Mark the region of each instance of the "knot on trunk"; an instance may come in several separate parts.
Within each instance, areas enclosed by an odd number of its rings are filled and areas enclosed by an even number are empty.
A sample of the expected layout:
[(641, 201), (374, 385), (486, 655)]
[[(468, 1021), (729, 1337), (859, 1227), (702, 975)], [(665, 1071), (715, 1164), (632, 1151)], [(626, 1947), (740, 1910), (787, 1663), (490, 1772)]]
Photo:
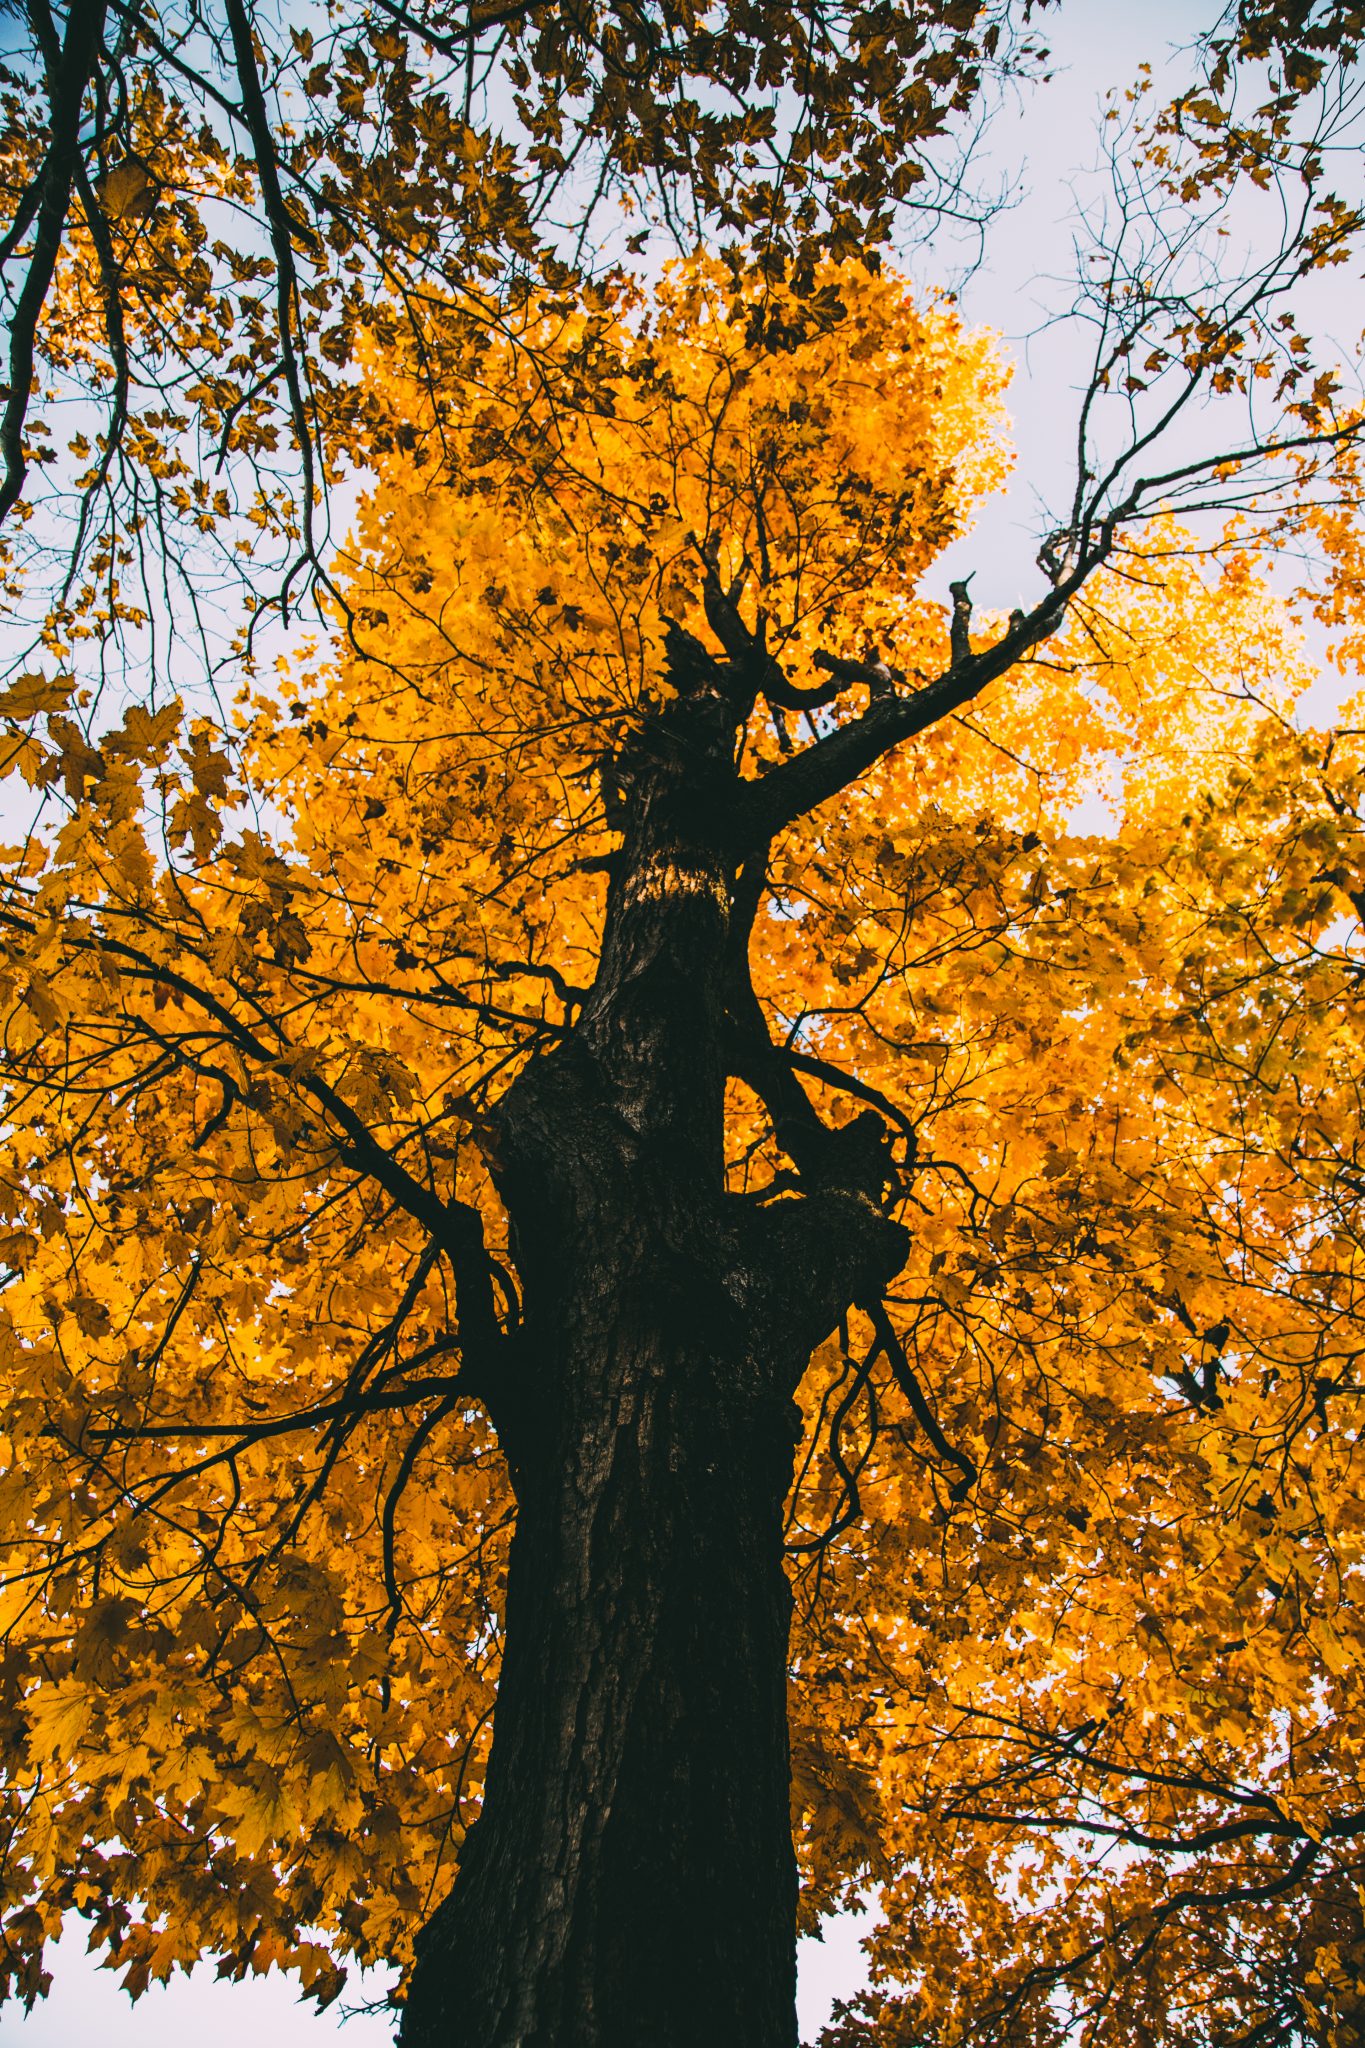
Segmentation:
[(783, 1349), (799, 1355), (798, 1379), (811, 1351), (831, 1332), (854, 1302), (870, 1293), (880, 1294), (903, 1265), (911, 1243), (906, 1227), (886, 1216), (866, 1193), (845, 1187), (827, 1187), (812, 1193), (778, 1201), (745, 1215), (740, 1233), (744, 1251), (743, 1282), (754, 1312), (778, 1335)]
[(879, 1203), (886, 1187), (895, 1184), (898, 1178), (891, 1154), (891, 1134), (883, 1118), (870, 1108), (856, 1115), (849, 1124), (829, 1129), (823, 1136), (819, 1154), (806, 1170), (820, 1188), (848, 1191)]

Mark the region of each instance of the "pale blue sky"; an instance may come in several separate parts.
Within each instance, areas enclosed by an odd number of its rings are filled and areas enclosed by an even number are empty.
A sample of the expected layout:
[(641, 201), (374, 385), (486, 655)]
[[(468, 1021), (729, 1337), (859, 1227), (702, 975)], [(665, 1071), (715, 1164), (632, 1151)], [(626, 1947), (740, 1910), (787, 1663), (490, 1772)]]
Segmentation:
[[(120, 1991), (115, 1974), (100, 1970), (85, 1953), (84, 1934), (77, 1925), (50, 1956), (55, 1988), (26, 2020), (16, 2006), (0, 2009), (0, 2048), (244, 2048), (370, 2048), (392, 2048), (392, 2027), (385, 2015), (357, 2012), (346, 2018), (346, 2008), (383, 1995), (384, 1985), (377, 1972), (373, 1983), (349, 1985), (338, 2006), (321, 2015), (298, 2002), (293, 1984), (276, 1973), (240, 1985), (217, 1983), (209, 1965), (149, 1991), (136, 2006)], [(823, 1941), (802, 1942), (799, 2009), (804, 2039), (811, 2040), (828, 2018), (833, 1996), (848, 1995), (865, 1981), (856, 1921), (843, 1918), (829, 1924)]]
[[(1023, 173), (1027, 197), (992, 228), (984, 264), (962, 295), (967, 318), (999, 328), (1015, 345), (1019, 364), (1011, 400), (1020, 458), (1014, 486), (986, 515), (976, 536), (958, 544), (952, 574), (976, 568), (978, 599), (993, 608), (1036, 598), (1034, 491), (1055, 490), (1072, 408), (1068, 354), (1051, 337), (1024, 344), (1060, 296), (1041, 281), (1068, 274), (1072, 218), (1085, 187), (1069, 182), (1096, 159), (1096, 111), (1103, 90), (1129, 82), (1143, 60), (1158, 66), (1173, 42), (1183, 42), (1222, 10), (1207, 0), (1064, 0), (1056, 16), (1043, 17), (1057, 55), (1053, 81), (1005, 109), (991, 141), (993, 163)], [(53, 1995), (26, 2020), (16, 2006), (0, 2010), (0, 2048), (242, 2048), (327, 2048), (389, 2048), (390, 2026), (382, 2016), (315, 2015), (277, 1975), (240, 1986), (216, 1982), (210, 1964), (131, 2005), (112, 1974), (97, 1971), (83, 1953), (83, 1937), (78, 1930), (53, 1953)], [(849, 1994), (865, 1980), (856, 1922), (831, 1923), (824, 1943), (801, 1944), (801, 2015), (804, 2038), (811, 2040), (828, 2016), (832, 1997)], [(922, 252), (914, 261), (917, 274), (932, 275), (931, 256)], [(358, 1999), (381, 1994), (379, 1982), (351, 1992)]]

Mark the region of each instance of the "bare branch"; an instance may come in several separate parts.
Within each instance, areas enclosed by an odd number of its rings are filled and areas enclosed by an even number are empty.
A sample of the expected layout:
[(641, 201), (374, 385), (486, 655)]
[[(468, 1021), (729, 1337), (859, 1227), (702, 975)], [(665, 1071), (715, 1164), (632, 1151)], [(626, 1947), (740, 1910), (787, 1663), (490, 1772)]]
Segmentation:
[(10, 323), (9, 389), (0, 426), (0, 521), (15, 506), (22, 492), (27, 471), (22, 439), (32, 390), (38, 322), (54, 276), (80, 153), (79, 128), (84, 97), (99, 55), (107, 0), (71, 0), (59, 61), (50, 81), (50, 140), (42, 171), (34, 241), (25, 276)]

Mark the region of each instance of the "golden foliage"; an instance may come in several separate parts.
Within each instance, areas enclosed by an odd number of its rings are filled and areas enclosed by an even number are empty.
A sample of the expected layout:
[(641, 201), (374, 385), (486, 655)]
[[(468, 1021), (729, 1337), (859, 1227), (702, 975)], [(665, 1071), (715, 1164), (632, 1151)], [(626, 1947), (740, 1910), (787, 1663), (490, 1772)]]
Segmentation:
[[(491, 1108), (519, 1066), (569, 1030), (595, 967), (621, 738), (648, 725), (669, 621), (705, 637), (704, 568), (759, 584), (769, 652), (799, 669), (822, 647), (890, 652), (913, 684), (946, 666), (950, 621), (922, 580), (1008, 464), (996, 350), (891, 277), (830, 268), (813, 296), (735, 287), (702, 261), (673, 272), (655, 297), (528, 311), (442, 386), (372, 360), (376, 472), (328, 643), (293, 652), (226, 730), (174, 703), (134, 708), (96, 743), (83, 735), (72, 677), (34, 673), (1, 700), (7, 770), (61, 805), (61, 824), (9, 852), (1, 917), (8, 1088), (3, 1144), (4, 1899), (11, 1971), (32, 1992), (44, 1936), (74, 1906), (139, 1986), (208, 1951), (239, 1973), (283, 1962), (326, 1998), (340, 1957), (404, 1959), (477, 1806), (498, 1661), (509, 1491), (493, 1432), (465, 1377), (440, 1205), (477, 1211), (509, 1306), (516, 1258), (490, 1177)], [(834, 1122), (856, 1108), (838, 1074), (892, 1109), (911, 1255), (888, 1300), (909, 1367), (957, 1463), (935, 1449), (858, 1313), (813, 1361), (790, 1529), (797, 1608), (792, 1730), (808, 1916), (880, 1885), (879, 1986), (835, 2027), (837, 2041), (954, 2043), (984, 2025), (1013, 2041), (1209, 2041), (1273, 2018), (1319, 2041), (1347, 2040), (1362, 1993), (1360, 1491), (1357, 1468), (1362, 1252), (1359, 735), (1299, 733), (1289, 715), (1307, 675), (1292, 619), (1233, 545), (1211, 567), (1168, 522), (1090, 582), (1063, 630), (974, 705), (903, 746), (778, 842), (752, 951), (759, 999)], [(786, 1166), (755, 1096), (733, 1084), (726, 1143), (736, 1193), (778, 1182)], [(744, 737), (746, 773), (761, 779), (797, 744), (779, 714), (756, 713)]]

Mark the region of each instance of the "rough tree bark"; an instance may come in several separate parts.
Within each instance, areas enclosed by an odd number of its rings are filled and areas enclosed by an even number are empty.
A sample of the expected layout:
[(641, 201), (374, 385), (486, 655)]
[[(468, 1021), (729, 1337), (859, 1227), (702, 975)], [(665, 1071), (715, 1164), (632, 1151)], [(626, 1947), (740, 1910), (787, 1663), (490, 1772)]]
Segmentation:
[[(904, 1259), (905, 1233), (879, 1207), (885, 1172), (880, 1121), (827, 1131), (771, 1045), (748, 980), (747, 944), (766, 854), (766, 834), (737, 767), (738, 739), (763, 676), (743, 646), (726, 662), (679, 632), (668, 647), (673, 697), (610, 768), (610, 794), (621, 829), (596, 980), (571, 1039), (525, 1069), (500, 1106), (495, 1171), (509, 1217), (525, 1312), (510, 1358), (482, 1388), (507, 1453), (518, 1502), (505, 1621), (505, 1650), (483, 1809), (466, 1843), (454, 1887), (422, 1934), (400, 2040), (412, 2048), (794, 2048), (796, 1874), (791, 1838), (785, 1696), (790, 1598), (782, 1562), (782, 1517), (800, 1416), (792, 1399), (812, 1350), (856, 1299), (883, 1286)], [(743, 1071), (767, 1095), (802, 1187), (760, 1206), (723, 1190), (726, 1074)]]

